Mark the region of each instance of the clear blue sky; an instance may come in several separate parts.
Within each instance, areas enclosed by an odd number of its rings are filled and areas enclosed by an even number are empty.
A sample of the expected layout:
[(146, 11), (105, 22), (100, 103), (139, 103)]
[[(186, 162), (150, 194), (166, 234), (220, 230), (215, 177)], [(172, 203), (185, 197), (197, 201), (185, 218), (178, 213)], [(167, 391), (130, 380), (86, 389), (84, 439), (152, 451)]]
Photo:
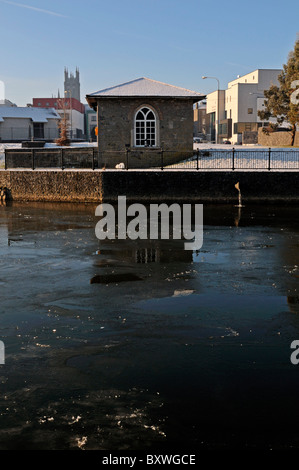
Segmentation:
[(20, 106), (32, 102), (32, 97), (46, 97), (56, 95), (58, 88), (63, 93), (64, 67), (73, 72), (79, 66), (81, 78), (81, 101), (85, 103), (85, 95), (95, 91), (143, 76), (207, 94), (217, 88), (216, 80), (201, 80), (202, 75), (219, 77), (221, 88), (226, 88), (227, 82), (258, 68), (281, 68), (287, 60), (288, 53), (293, 49), (299, 27), (299, 0), (263, 2), (259, 0), (242, 1), (194, 0), (22, 0), (13, 1), (0, 0), (0, 80), (5, 81), (6, 97)]

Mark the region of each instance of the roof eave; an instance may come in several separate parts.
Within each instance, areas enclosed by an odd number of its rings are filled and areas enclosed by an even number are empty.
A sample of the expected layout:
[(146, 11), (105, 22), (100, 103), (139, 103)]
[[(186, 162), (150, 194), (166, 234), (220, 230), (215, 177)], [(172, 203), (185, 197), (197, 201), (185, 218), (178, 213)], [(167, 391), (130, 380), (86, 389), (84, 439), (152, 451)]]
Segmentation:
[(101, 100), (112, 99), (168, 99), (189, 100), (195, 102), (202, 101), (200, 100), (206, 99), (206, 95), (179, 96), (155, 95), (86, 95), (86, 99), (90, 107), (96, 107), (97, 101)]

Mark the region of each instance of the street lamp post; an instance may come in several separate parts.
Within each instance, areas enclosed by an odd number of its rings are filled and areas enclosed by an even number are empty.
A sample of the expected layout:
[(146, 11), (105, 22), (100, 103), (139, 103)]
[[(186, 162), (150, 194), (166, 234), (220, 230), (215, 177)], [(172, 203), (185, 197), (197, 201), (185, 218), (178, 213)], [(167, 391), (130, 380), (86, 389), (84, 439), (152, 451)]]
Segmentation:
[(215, 121), (216, 127), (216, 140), (215, 138), (216, 143), (219, 143), (219, 99), (220, 83), (218, 78), (216, 77), (202, 76), (202, 79), (213, 79), (217, 80), (217, 119)]
[(69, 97), (70, 103), (69, 101), (70, 117), (70, 139), (72, 139), (72, 105), (71, 98), (72, 100), (71, 90), (67, 91), (65, 91), (65, 93), (66, 97), (68, 92), (69, 93)]

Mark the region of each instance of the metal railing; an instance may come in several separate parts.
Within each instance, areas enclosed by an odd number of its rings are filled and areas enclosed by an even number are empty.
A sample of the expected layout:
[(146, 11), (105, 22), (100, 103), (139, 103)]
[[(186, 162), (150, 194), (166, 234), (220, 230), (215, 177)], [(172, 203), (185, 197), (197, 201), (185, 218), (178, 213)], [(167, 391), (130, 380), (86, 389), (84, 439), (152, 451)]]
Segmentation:
[[(178, 159), (175, 151), (166, 151), (162, 149), (157, 150), (155, 154), (155, 161), (153, 157), (147, 166), (147, 156), (143, 162), (142, 159), (137, 160), (133, 152), (129, 149), (124, 152), (119, 152), (119, 159), (123, 163), (116, 166), (118, 169), (154, 168), (158, 170), (171, 170), (175, 169), (190, 170), (203, 170), (207, 171), (220, 170), (230, 171), (241, 170), (299, 170), (299, 148), (277, 149), (270, 148), (256, 149), (243, 148), (237, 149), (233, 147), (229, 149), (202, 149), (195, 150), (191, 156), (187, 156), (190, 152), (186, 151), (184, 156), (184, 152), (180, 152), (182, 156)], [(112, 151), (110, 155), (115, 155)]]
[(5, 149), (5, 160), (4, 169), (10, 169), (15, 168), (27, 169), (58, 168), (63, 170), (69, 168), (76, 169), (90, 168), (95, 170), (98, 166), (98, 153), (97, 148), (92, 147), (86, 148), (76, 147), (78, 148), (64, 148), (45, 148), (13, 149)]
[(62, 169), (69, 168), (108, 168), (124, 170), (138, 169), (169, 170), (223, 171), (249, 170), (253, 171), (290, 170), (299, 170), (299, 148), (275, 149), (270, 148), (266, 149), (209, 149), (183, 152), (167, 151), (162, 149), (126, 150), (117, 152), (111, 151), (98, 153), (98, 147), (79, 147), (75, 148), (59, 148), (5, 149), (5, 169), (14, 168), (28, 168), (32, 169), (43, 168), (58, 168)]

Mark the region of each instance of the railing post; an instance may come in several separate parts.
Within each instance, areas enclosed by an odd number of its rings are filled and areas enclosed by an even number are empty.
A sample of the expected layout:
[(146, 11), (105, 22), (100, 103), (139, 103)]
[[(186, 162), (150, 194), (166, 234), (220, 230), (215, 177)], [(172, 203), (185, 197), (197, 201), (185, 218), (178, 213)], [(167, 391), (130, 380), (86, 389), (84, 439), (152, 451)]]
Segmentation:
[(63, 148), (61, 148), (60, 151), (61, 165), (61, 170), (65, 169), (64, 168), (64, 163), (63, 152)]
[(36, 169), (35, 168), (35, 149), (32, 148), (31, 150), (32, 162), (32, 170)]
[(235, 168), (235, 149), (233, 146), (232, 153), (232, 169), (234, 172)]
[(196, 152), (197, 156), (197, 171), (199, 168), (199, 150), (198, 148)]
[(7, 169), (7, 153), (5, 148), (5, 157), (4, 155), (5, 160), (4, 165), (6, 171)]
[(268, 159), (268, 169), (270, 172), (271, 168), (271, 148), (269, 148)]
[(126, 148), (126, 170), (130, 169), (129, 168), (129, 148)]
[(163, 168), (164, 166), (164, 155), (163, 148), (161, 148), (161, 170), (165, 169)]

